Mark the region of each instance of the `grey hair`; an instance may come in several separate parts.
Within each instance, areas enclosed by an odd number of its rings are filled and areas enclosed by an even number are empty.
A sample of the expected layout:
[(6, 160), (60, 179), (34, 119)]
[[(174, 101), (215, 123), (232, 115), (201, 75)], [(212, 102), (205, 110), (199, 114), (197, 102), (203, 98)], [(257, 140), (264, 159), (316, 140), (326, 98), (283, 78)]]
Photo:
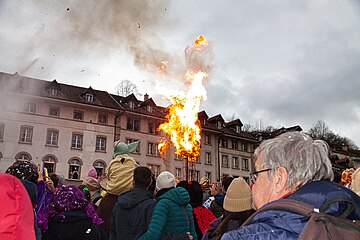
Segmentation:
[(324, 179), (333, 180), (334, 175), (333, 172), (331, 162), (328, 156), (328, 144), (322, 140), (314, 140), (309, 136), (304, 133), (296, 132), (287, 132), (276, 137), (262, 142), (260, 145), (255, 151), (254, 156), (256, 160), (262, 154), (264, 167), (272, 169), (269, 175), (279, 167), (283, 167), (288, 171), (287, 187), (292, 187), (300, 183), (300, 186), (312, 181), (316, 181)]

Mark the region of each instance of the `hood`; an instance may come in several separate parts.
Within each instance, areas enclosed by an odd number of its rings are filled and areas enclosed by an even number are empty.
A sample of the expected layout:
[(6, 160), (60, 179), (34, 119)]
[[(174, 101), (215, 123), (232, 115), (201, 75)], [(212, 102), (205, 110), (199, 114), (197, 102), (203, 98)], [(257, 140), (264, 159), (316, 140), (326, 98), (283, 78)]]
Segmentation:
[(184, 188), (180, 187), (179, 188), (175, 188), (171, 189), (159, 197), (159, 201), (163, 199), (167, 199), (172, 201), (181, 206), (185, 206), (190, 203), (190, 198), (189, 194)]
[[(294, 193), (287, 198), (292, 199), (307, 203), (317, 208), (319, 208), (328, 201), (339, 198), (351, 200), (355, 204), (355, 208), (351, 213), (348, 218), (351, 219), (360, 219), (360, 197), (353, 192), (347, 188), (337, 183), (324, 180), (311, 182), (305, 185), (299, 189)], [(335, 203), (330, 206), (326, 212), (327, 213), (337, 216), (341, 215), (348, 207), (348, 203), (344, 202), (339, 203)]]
[(225, 196), (222, 194), (216, 194), (214, 197), (214, 199), (216, 202), (217, 203), (222, 206), (223, 206), (223, 204)]
[(2, 206), (0, 209), (0, 239), (24, 239), (35, 240), (34, 221), (34, 211), (31, 202), (30, 198), (24, 186), (20, 181), (20, 180), (13, 176), (8, 174), (0, 173), (0, 179), (1, 185), (0, 190), (0, 197)]
[(108, 178), (106, 189), (109, 194), (119, 195), (124, 192), (130, 190), (133, 186), (133, 174), (135, 169), (138, 165), (134, 159), (125, 153), (124, 155), (117, 155), (110, 163), (108, 169), (108, 175), (107, 180)]
[(117, 201), (121, 208), (128, 209), (132, 208), (136, 206), (143, 201), (151, 199), (152, 200), (155, 202), (151, 194), (148, 190), (138, 188), (134, 188), (129, 191), (124, 193), (119, 196)]
[(57, 222), (77, 222), (82, 220), (86, 220), (90, 218), (84, 212), (80, 211), (68, 211), (70, 212), (66, 212), (62, 215), (58, 215), (52, 218), (50, 221)]

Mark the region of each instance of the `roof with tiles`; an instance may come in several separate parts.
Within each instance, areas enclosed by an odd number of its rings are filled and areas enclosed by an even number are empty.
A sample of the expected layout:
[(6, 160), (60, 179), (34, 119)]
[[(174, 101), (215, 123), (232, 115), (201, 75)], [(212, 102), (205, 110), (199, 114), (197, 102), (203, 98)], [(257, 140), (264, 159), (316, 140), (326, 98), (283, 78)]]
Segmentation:
[[(55, 80), (51, 81), (47, 81), (28, 77), (22, 76), (17, 73), (11, 74), (0, 72), (0, 86), (2, 90), (43, 97), (56, 99), (73, 102), (81, 103), (115, 109), (119, 109), (119, 105), (112, 98), (108, 92), (104, 91), (95, 90), (90, 87), (86, 88), (75, 86), (59, 83)], [(92, 101), (88, 101), (86, 98), (86, 94), (91, 94)]]
[(165, 108), (156, 105), (152, 98), (147, 99), (146, 101), (142, 101), (138, 100), (134, 94), (130, 94), (130, 95), (126, 97), (115, 95), (110, 95), (121, 105), (124, 110), (135, 113), (146, 115), (148, 115), (161, 118), (165, 118), (166, 113), (165, 112)]

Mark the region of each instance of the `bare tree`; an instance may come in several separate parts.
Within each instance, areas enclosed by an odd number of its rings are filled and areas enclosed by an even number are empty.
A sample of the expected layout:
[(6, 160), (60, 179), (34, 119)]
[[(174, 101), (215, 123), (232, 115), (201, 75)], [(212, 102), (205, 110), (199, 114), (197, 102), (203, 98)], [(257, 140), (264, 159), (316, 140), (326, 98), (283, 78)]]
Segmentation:
[(335, 148), (340, 149), (344, 146), (346, 146), (352, 149), (358, 149), (357, 145), (350, 139), (346, 137), (343, 137), (338, 134), (336, 134), (330, 130), (330, 129), (324, 121), (320, 120), (318, 120), (313, 126), (313, 127), (308, 130), (308, 134), (314, 139), (318, 139), (325, 140), (331, 147)]
[(141, 96), (141, 95), (138, 91), (137, 86), (129, 80), (125, 79), (122, 79), (119, 84), (115, 87), (115, 94), (126, 97), (127, 96), (133, 93), (136, 95)]
[(320, 120), (318, 120), (313, 126), (313, 127), (309, 129), (308, 134), (314, 139), (319, 139), (324, 140), (326, 139), (326, 135), (331, 134), (329, 133), (333, 133), (332, 132), (324, 121)]

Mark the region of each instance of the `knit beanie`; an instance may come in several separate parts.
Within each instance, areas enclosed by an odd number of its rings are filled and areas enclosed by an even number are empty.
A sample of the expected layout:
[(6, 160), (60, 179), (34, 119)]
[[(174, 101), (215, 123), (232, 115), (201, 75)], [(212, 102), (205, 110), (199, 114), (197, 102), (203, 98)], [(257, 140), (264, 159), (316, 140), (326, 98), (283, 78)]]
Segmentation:
[(223, 208), (227, 211), (232, 212), (240, 212), (252, 209), (252, 196), (250, 188), (246, 182), (243, 178), (240, 177), (233, 180), (230, 185), (225, 196)]
[(95, 178), (96, 180), (97, 176), (97, 172), (95, 168), (93, 166), (88, 172), (87, 176), (90, 177)]
[(84, 185), (87, 187), (88, 187), (89, 191), (94, 191), (98, 189), (99, 189), (100, 186), (98, 181), (96, 181), (98, 180), (92, 177), (88, 177), (84, 179), (82, 183)]
[(360, 195), (360, 168), (358, 168), (352, 175), (352, 179), (351, 190), (357, 194), (359, 197)]
[(165, 171), (161, 173), (160, 173), (157, 178), (156, 181), (156, 188), (159, 190), (166, 188), (176, 187), (175, 177), (174, 176), (171, 172)]

